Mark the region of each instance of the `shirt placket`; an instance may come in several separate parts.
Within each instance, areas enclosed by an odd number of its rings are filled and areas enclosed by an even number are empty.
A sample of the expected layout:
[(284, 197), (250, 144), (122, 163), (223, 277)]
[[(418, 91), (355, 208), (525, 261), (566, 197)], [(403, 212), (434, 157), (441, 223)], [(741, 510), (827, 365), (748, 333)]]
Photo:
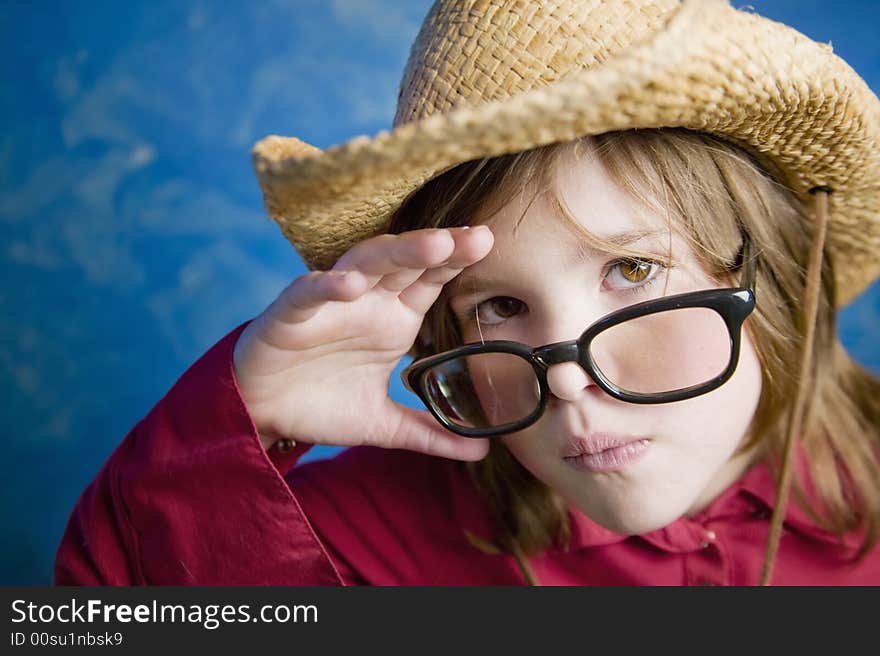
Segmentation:
[(703, 528), (703, 535), (698, 549), (685, 554), (685, 577), (687, 585), (700, 586), (713, 586), (717, 585), (728, 586), (732, 584), (730, 563), (728, 550), (724, 544), (719, 538), (716, 531), (710, 528)]

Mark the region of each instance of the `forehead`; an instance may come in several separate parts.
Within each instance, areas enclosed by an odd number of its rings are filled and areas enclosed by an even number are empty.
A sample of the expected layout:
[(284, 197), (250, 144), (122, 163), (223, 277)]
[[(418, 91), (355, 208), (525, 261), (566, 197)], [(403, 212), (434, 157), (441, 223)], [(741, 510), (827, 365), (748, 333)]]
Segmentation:
[(614, 182), (594, 150), (566, 148), (551, 163), (552, 169), (538, 179), (522, 185), (500, 209), (482, 221), (492, 228), (496, 242), (496, 250), (518, 248), (526, 252), (540, 248), (554, 248), (560, 251), (572, 250), (581, 255), (598, 246), (602, 250), (610, 251), (616, 246), (622, 248), (638, 239), (669, 233), (672, 226), (668, 213), (645, 207)]
[(551, 272), (573, 271), (590, 259), (605, 262), (610, 257), (655, 256), (674, 251), (686, 259), (690, 259), (682, 242), (671, 233), (669, 217), (643, 206), (613, 182), (601, 162), (591, 154), (576, 156), (567, 152), (556, 160), (557, 170), (545, 177), (549, 182), (526, 185), (495, 213), (479, 222), (491, 226), (496, 241), (488, 256), (470, 267), (451, 282), (449, 289), (452, 295), (485, 285), (487, 281), (498, 282)]

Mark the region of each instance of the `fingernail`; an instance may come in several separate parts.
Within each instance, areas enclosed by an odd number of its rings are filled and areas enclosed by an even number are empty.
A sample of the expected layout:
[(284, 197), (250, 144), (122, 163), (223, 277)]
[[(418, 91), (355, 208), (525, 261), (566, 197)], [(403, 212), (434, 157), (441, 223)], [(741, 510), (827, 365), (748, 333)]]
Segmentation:
[(462, 230), (466, 230), (470, 229), (471, 226), (462, 226), (461, 228)]

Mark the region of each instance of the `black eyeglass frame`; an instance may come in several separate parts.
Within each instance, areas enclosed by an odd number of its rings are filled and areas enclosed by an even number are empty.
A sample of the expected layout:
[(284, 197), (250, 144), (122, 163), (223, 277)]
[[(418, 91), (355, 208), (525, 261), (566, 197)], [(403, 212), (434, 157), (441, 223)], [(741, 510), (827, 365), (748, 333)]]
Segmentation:
[[(638, 404), (652, 404), (669, 403), (689, 399), (709, 392), (721, 386), (733, 375), (739, 360), (742, 324), (754, 309), (756, 300), (754, 291), (756, 264), (752, 256), (750, 243), (746, 238), (742, 248), (743, 276), (743, 287), (725, 288), (684, 293), (638, 303), (613, 312), (595, 321), (576, 339), (535, 347), (513, 341), (499, 340), (468, 344), (414, 361), (401, 372), (401, 379), (405, 387), (418, 396), (438, 422), (449, 430), (465, 437), (489, 437), (521, 430), (536, 422), (545, 411), (549, 390), (546, 373), (550, 366), (571, 361), (577, 362), (600, 388), (615, 399)], [(647, 315), (683, 308), (709, 308), (718, 313), (728, 329), (731, 347), (729, 364), (723, 372), (706, 382), (668, 392), (644, 394), (624, 390), (610, 382), (596, 365), (590, 352), (592, 339), (607, 329), (624, 322)], [(539, 384), (539, 399), (535, 411), (518, 421), (491, 428), (465, 428), (452, 423), (433, 402), (425, 387), (425, 374), (434, 366), (459, 357), (482, 353), (506, 353), (519, 356), (531, 364)]]

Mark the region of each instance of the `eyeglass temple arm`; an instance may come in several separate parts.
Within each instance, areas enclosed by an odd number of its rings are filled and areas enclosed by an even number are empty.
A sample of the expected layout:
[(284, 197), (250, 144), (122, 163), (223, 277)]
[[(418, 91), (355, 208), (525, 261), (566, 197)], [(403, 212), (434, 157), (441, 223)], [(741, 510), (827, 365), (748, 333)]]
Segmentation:
[(754, 255), (754, 250), (750, 239), (746, 234), (743, 238), (742, 253), (742, 262), (743, 274), (741, 281), (742, 286), (749, 288), (754, 295), (755, 280), (756, 276), (757, 261)]

